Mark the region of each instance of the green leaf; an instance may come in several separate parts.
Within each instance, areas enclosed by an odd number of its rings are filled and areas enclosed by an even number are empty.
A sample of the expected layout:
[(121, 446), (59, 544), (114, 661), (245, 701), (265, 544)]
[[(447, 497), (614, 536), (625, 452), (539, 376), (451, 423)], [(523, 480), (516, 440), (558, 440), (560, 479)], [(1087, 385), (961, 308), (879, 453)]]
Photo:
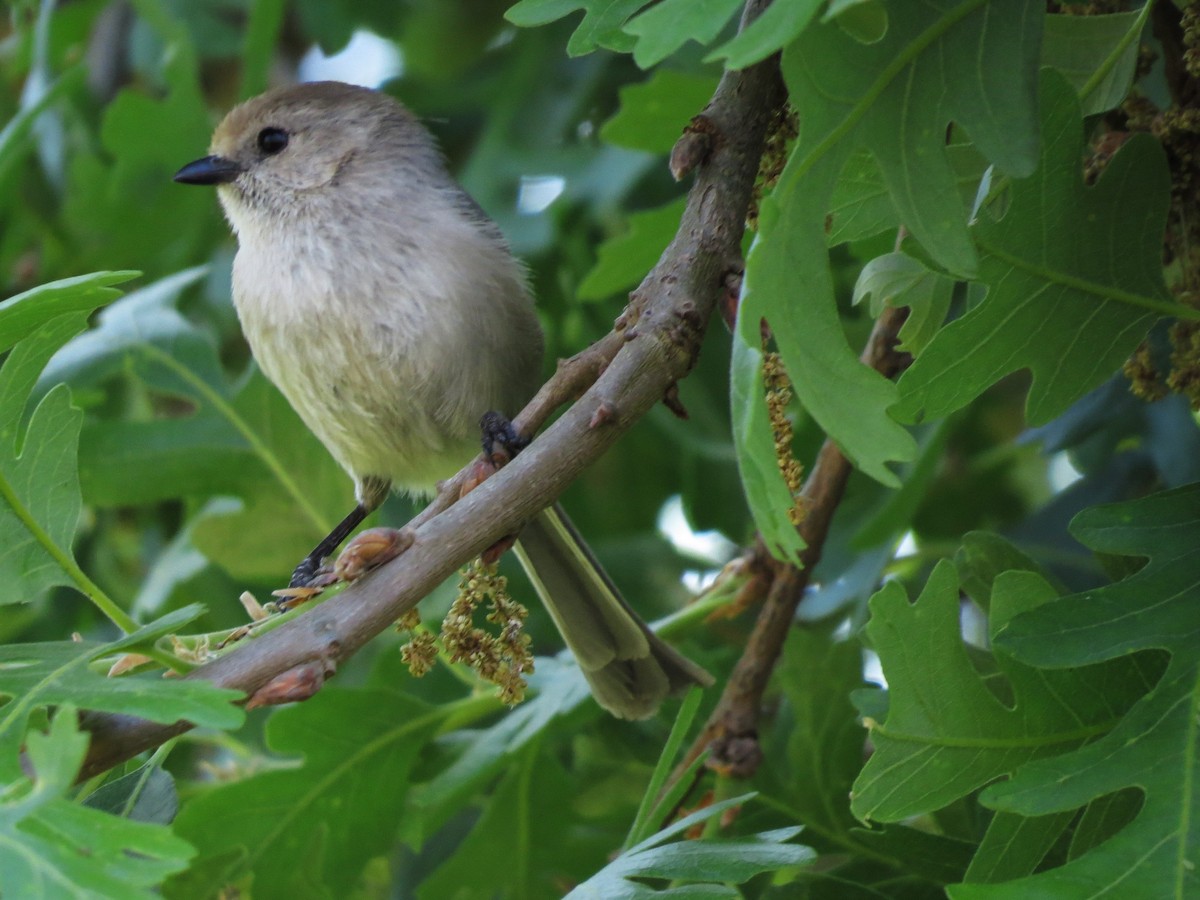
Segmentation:
[(70, 405), (70, 391), (61, 385), (50, 391), (36, 406), (26, 425), (23, 421), (30, 393), (50, 357), (85, 325), (88, 312), (117, 293), (106, 285), (129, 277), (124, 273), (106, 273), (47, 285), (0, 305), (0, 331), (19, 339), (0, 369), (0, 547), (0, 578), (8, 588), (0, 598), (0, 603), (29, 602), (50, 586), (67, 585), (78, 588), (123, 628), (133, 625), (82, 572), (70, 553), (81, 509), (76, 459), (81, 413)]
[(605, 241), (597, 251), (598, 260), (578, 288), (580, 299), (602, 299), (636, 286), (654, 266), (677, 230), (686, 202), (685, 197), (657, 209), (634, 213), (629, 216), (627, 231)]
[(992, 591), (996, 580), (1003, 572), (1014, 570), (1035, 572), (1053, 584), (1053, 579), (1030, 557), (1002, 536), (986, 532), (975, 531), (964, 534), (960, 547), (953, 558), (963, 589), (986, 611), (990, 606)]
[(881, 172), (870, 151), (859, 148), (848, 157), (838, 177), (829, 205), (826, 233), (828, 246), (872, 237), (890, 229), (895, 230), (900, 224), (899, 215), (891, 198)]
[[(176, 832), (195, 844), (202, 858), (185, 884), (176, 884), (173, 896), (211, 897), (229, 880), (252, 872), (255, 898), (311, 896), (314, 884), (344, 897), (357, 882), (366, 861), (391, 849), (395, 832), (405, 813), (409, 774), (418, 754), (443, 715), (392, 691), (327, 688), (306, 703), (274, 713), (266, 725), (266, 744), (277, 753), (303, 757), (303, 763), (263, 773), (198, 794), (186, 803), (176, 821)], [(217, 856), (237, 859), (235, 872), (215, 866), (207, 878), (198, 877), (207, 860)]]
[[(894, 20), (883, 41), (862, 45), (827, 22), (810, 28), (783, 55), (784, 74), (804, 132), (777, 194), (816, 188), (821, 183), (807, 171), (827, 156), (845, 160), (855, 145), (866, 146), (874, 155), (902, 222), (939, 264), (957, 274), (973, 274), (977, 263), (967, 230), (966, 210), (960, 205), (945, 147), (948, 124), (952, 122), (966, 130), (981, 154), (1008, 174), (1023, 175), (1033, 171), (1037, 161), (1037, 67), (1041, 24), (1040, 3), (1011, 2), (1003, 9), (982, 0), (945, 0)], [(821, 200), (828, 196), (828, 185), (821, 187)]]
[(18, 769), (18, 753), (30, 714), (35, 710), (67, 702), (91, 710), (138, 716), (167, 724), (184, 719), (203, 726), (230, 728), (240, 724), (245, 714), (233, 703), (242, 693), (216, 687), (203, 680), (164, 679), (160, 673), (109, 678), (92, 670), (93, 662), (145, 645), (163, 634), (167, 625), (171, 632), (197, 614), (199, 607), (174, 612), (117, 642), (69, 641), (0, 646), (0, 696), (11, 698), (0, 710), (0, 781)]
[(243, 504), (236, 511), (228, 503), (212, 502), (193, 521), (192, 541), (197, 548), (237, 579), (285, 579), (297, 562), (354, 506), (353, 483), (303, 423), (275, 387), (255, 369), (243, 383), (231, 404), (217, 403), (216, 410), (248, 442), (252, 458), (243, 462), (243, 481), (237, 492)]
[[(885, 414), (898, 396), (896, 387), (859, 363), (846, 341), (836, 312), (824, 228), (833, 186), (855, 150), (864, 147), (874, 156), (899, 218), (934, 259), (954, 274), (972, 274), (977, 262), (967, 229), (967, 216), (945, 148), (947, 125), (952, 121), (965, 129), (982, 155), (1007, 172), (1021, 175), (1034, 169), (1037, 143), (1036, 82), (1040, 20), (1038, 5), (1027, 1), (1002, 12), (981, 0), (927, 5), (892, 22), (883, 41), (862, 45), (830, 23), (809, 26), (783, 53), (783, 73), (803, 127), (801, 136), (774, 191), (761, 204), (759, 233), (748, 257), (737, 335), (746, 347), (758, 347), (761, 320), (769, 323), (802, 405), (859, 469), (887, 486), (898, 484), (886, 464), (911, 458), (915, 448), (911, 437)], [(760, 427), (735, 430), (742, 473), (767, 456), (769, 433)], [(734, 353), (735, 422), (754, 416), (737, 405), (753, 398), (749, 373), (738, 370), (749, 358)], [(768, 518), (751, 496), (757, 524)]]
[[(871, 152), (860, 148), (850, 155), (840, 173), (830, 202), (826, 227), (826, 238), (829, 246), (869, 238), (888, 230), (899, 228), (901, 220), (882, 173)], [(945, 150), (964, 208), (969, 208), (973, 203), (988, 165), (972, 144), (954, 143), (946, 146)]]
[[(27, 736), (27, 749), (30, 763), (36, 779), (33, 791), (15, 806), (18, 812), (24, 813), (45, 799), (45, 794), (61, 794), (71, 786), (86, 755), (88, 743), (87, 735), (79, 731), (76, 709), (73, 704), (65, 704), (54, 717), (48, 733), (32, 732)], [(5, 812), (11, 814), (14, 809), (10, 807)], [(6, 814), (5, 819), (12, 821)]]
[(792, 0), (792, 2), (777, 2), (770, 5), (752, 22), (732, 39), (709, 54), (705, 61), (726, 60), (726, 67), (733, 70), (745, 68), (763, 59), (786, 46), (799, 35), (810, 22), (822, 5), (822, 0)]
[(909, 307), (910, 312), (900, 331), (898, 349), (918, 356), (932, 337), (940, 328), (949, 311), (955, 282), (946, 276), (929, 269), (918, 260), (904, 253), (896, 252), (872, 259), (861, 271), (854, 290), (853, 302), (858, 304), (869, 297), (872, 315), (877, 317), (884, 307)]
[(1064, 812), (1126, 788), (1144, 794), (1143, 807), (1125, 828), (1064, 866), (1000, 886), (963, 886), (950, 889), (954, 898), (1005, 898), (1031, 895), (1053, 889), (1057, 898), (1084, 898), (1107, 892), (1132, 897), (1187, 897), (1200, 891), (1197, 873), (1200, 851), (1192, 823), (1200, 812), (1200, 794), (1193, 780), (1199, 724), (1196, 713), (1200, 687), (1200, 537), (1200, 485), (1191, 485), (1134, 501), (1088, 509), (1075, 518), (1070, 530), (1094, 551), (1150, 559), (1136, 574), (1108, 587), (1069, 596), (1014, 619), (997, 639), (997, 648), (1027, 663), (1042, 666), (1046, 678), (1057, 675), (1060, 667), (1119, 661), (1142, 649), (1168, 650), (1171, 658), (1160, 680), (1107, 735), (1067, 755), (1028, 766), (1008, 782), (988, 788), (980, 799), (993, 808), (1026, 816), (1041, 816)]
[(442, 771), (414, 791), (412, 803), (435, 820), (449, 818), (473, 792), (495, 775), (520, 752), (549, 729), (552, 723), (565, 713), (582, 703), (590, 696), (586, 683), (577, 665), (565, 663), (555, 658), (538, 657), (535, 662), (535, 674), (529, 680), (537, 695), (500, 717), (494, 724), (465, 736), (460, 755)]
[(888, 10), (879, 0), (829, 0), (829, 8), (821, 18), (822, 22), (837, 22), (839, 28), (860, 43), (874, 43), (882, 40), (888, 31)]
[(137, 4), (138, 21), (153, 30), (157, 59), (150, 61), (163, 83), (148, 86), (145, 79), (135, 79), (104, 108), (98, 143), (71, 157), (61, 218), (84, 265), (101, 262), (140, 266), (156, 276), (177, 270), (195, 261), (197, 247), (221, 227), (212, 193), (172, 182), (172, 174), (185, 162), (202, 155), (209, 142), (210, 118), (200, 87), (196, 51), (182, 22), (175, 18), (164, 3), (141, 2)]
[(157, 764), (147, 764), (128, 774), (107, 782), (86, 798), (85, 804), (89, 807), (135, 821), (154, 823), (166, 825), (172, 822), (178, 810), (179, 800), (174, 778)]
[[(784, 843), (800, 833), (800, 828), (787, 828), (729, 840), (700, 840), (665, 843), (671, 838), (694, 825), (712, 818), (729, 808), (748, 801), (754, 795), (748, 794), (712, 804), (679, 820), (626, 851), (567, 895), (566, 900), (601, 898), (605, 900), (640, 900), (647, 897), (694, 896), (738, 897), (737, 891), (707, 892), (709, 882), (742, 883), (760, 872), (787, 867), (799, 867), (811, 861), (815, 855), (808, 847)], [(676, 889), (681, 893), (650, 892), (643, 886), (628, 879), (644, 877), (676, 879), (692, 883)]]
[(0, 556), (0, 579), (6, 585), (0, 603), (31, 602), (44, 590), (55, 585), (71, 585), (87, 592), (89, 585), (78, 580), (81, 573), (70, 552), (79, 518), (81, 503), (76, 466), (76, 450), (82, 414), (70, 405), (70, 393), (65, 387), (54, 390), (36, 408), (23, 437), (19, 455), (8, 441), (0, 449), (0, 544), (6, 549)]
[(651, 836), (650, 825), (652, 815), (661, 812), (665, 813), (658, 804), (662, 791), (698, 709), (704, 692), (698, 687), (694, 686), (689, 689), (658, 759), (634, 821), (624, 843), (625, 849)]
[(212, 337), (181, 315), (174, 306), (182, 292), (200, 281), (208, 271), (205, 265), (183, 270), (149, 284), (111, 304), (98, 316), (94, 327), (68, 344), (51, 360), (42, 377), (43, 390), (62, 381), (77, 389), (96, 386), (114, 374), (134, 367), (145, 381), (157, 390), (169, 395), (199, 401), (203, 399), (196, 382), (227, 392), (224, 373), (218, 361)]
[(117, 272), (102, 272), (65, 279), (40, 286), (0, 302), (0, 351), (7, 350), (54, 318), (71, 313), (87, 314), (120, 296), (120, 292), (111, 286), (135, 278), (139, 273), (130, 271)]
[(1029, 817), (1000, 812), (993, 817), (971, 863), (962, 879), (967, 882), (995, 883), (1013, 880), (1032, 873), (1070, 824), (1075, 814), (1075, 810), (1045, 816)]
[[(1040, 17), (1031, 1), (1002, 13), (980, 0), (926, 6), (893, 22), (882, 42), (861, 45), (831, 24), (811, 25), (783, 54), (783, 71), (803, 132), (774, 191), (761, 203), (759, 232), (748, 258), (737, 332), (743, 346), (758, 347), (761, 320), (770, 326), (802, 405), (859, 469), (887, 486), (899, 483), (886, 464), (913, 457), (913, 439), (885, 413), (899, 395), (895, 386), (860, 364), (846, 342), (836, 311), (823, 224), (831, 202), (831, 189), (855, 151), (862, 146), (873, 155), (900, 219), (936, 261), (954, 273), (970, 274), (977, 266), (967, 229), (967, 216), (945, 148), (947, 125), (952, 121), (967, 130), (981, 154), (1006, 171), (1019, 174), (1033, 170), (1036, 159), (1037, 131), (1035, 86)], [(761, 426), (735, 430), (742, 474), (762, 465), (770, 452), (769, 431)], [(738, 370), (751, 356), (734, 352), (734, 421), (755, 424), (754, 414), (738, 407), (752, 397), (750, 374)], [(759, 527), (770, 515), (757, 507), (762, 498), (746, 486)], [(797, 298), (795, 284), (805, 285)]]
[(848, 833), (856, 824), (847, 803), (853, 781), (861, 767), (864, 730), (848, 698), (851, 692), (864, 686), (861, 645), (851, 641), (837, 641), (828, 636), (806, 628), (794, 628), (789, 635), (774, 681), (786, 702), (788, 715), (780, 720), (786, 731), (786, 747), (778, 749), (778, 758), (788, 760), (785, 768), (764, 767), (763, 775), (773, 776), (781, 782), (774, 790), (797, 814), (798, 820), (823, 835)]
[(1135, 72), (1139, 48), (1138, 40), (1152, 4), (1146, 2), (1141, 10), (1103, 15), (1046, 15), (1042, 59), (1043, 65), (1057, 69), (1081, 96), (1084, 115), (1093, 115), (1115, 108), (1123, 101), (1129, 90)]
[[(1108, 732), (1146, 688), (1143, 674), (1135, 661), (1122, 660), (1086, 669), (1046, 672), (1019, 663), (997, 649), (993, 655), (1005, 682), (989, 686), (973, 666), (961, 637), (959, 619), (959, 587), (952, 563), (943, 560), (934, 570), (917, 603), (910, 603), (902, 587), (893, 581), (872, 598), (868, 636), (879, 655), (889, 687), (889, 706), (885, 722), (869, 722), (875, 750), (856, 782), (851, 803), (855, 815), (864, 820), (893, 821), (937, 809), (1036, 758), (1063, 753)], [(992, 596), (990, 626), (994, 635), (1016, 613), (1051, 602), (1056, 592), (1035, 573), (1013, 571), (998, 577)]]
[(34, 732), (28, 735), (28, 752), (32, 775), (19, 792), (11, 789), (0, 800), (0, 892), (9, 897), (72, 897), (151, 898), (159, 895), (152, 889), (168, 875), (184, 869), (193, 852), (191, 847), (162, 826), (130, 821), (72, 803), (65, 798), (87, 750), (88, 737), (78, 729), (74, 707), (65, 704), (54, 716), (47, 734)]
[(581, 56), (601, 47), (619, 52), (628, 52), (633, 49), (635, 39), (623, 31), (623, 27), (629, 18), (648, 4), (651, 0), (522, 0), (505, 11), (505, 19), (520, 27), (536, 27), (562, 18), (579, 9), (585, 10), (584, 17), (568, 41), (567, 52), (569, 56)]
[[(465, 838), (431, 876), (422, 881), (416, 893), (423, 900), (440, 900), (447, 897), (488, 899), (503, 896), (514, 898), (556, 898), (562, 896), (562, 887), (603, 864), (610, 847), (603, 832), (584, 834), (578, 827), (578, 813), (571, 799), (578, 786), (556, 757), (537, 751), (536, 746), (514, 759)], [(573, 831), (573, 840), (562, 842), (561, 834)]]
[(886, 7), (878, 0), (831, 0), (822, 21), (833, 21), (852, 38), (861, 43), (869, 44), (882, 40), (887, 31), (889, 21)]
[(624, 86), (619, 91), (620, 108), (617, 113), (602, 126), (599, 134), (603, 140), (627, 148), (665, 154), (670, 151), (692, 117), (702, 111), (710, 99), (718, 82), (713, 77), (668, 69), (657, 69), (644, 81)]
[(1168, 175), (1160, 145), (1152, 138), (1136, 136), (1121, 147), (1094, 188), (1084, 187), (1079, 159), (1083, 149), (1079, 106), (1072, 90), (1055, 73), (1047, 72), (1042, 90), (1045, 142), (1037, 176), (1012, 182), (1009, 212), (998, 223), (983, 215), (973, 231), (983, 254), (979, 278), (990, 290), (983, 302), (940, 332), (900, 380), (902, 399), (895, 412), (901, 417), (941, 416), (958, 409), (1006, 374), (1027, 367), (1033, 372), (1026, 414), (1032, 425), (1047, 422), (1111, 375), (1137, 346), (1157, 316), (1172, 309), (1161, 271), (1161, 243), (1168, 199)]
[(264, 477), (247, 442), (226, 419), (209, 412), (186, 417), (143, 421), (117, 421), (106, 419), (84, 422), (79, 449), (79, 478), (85, 502), (100, 507), (140, 505), (178, 498), (217, 494), (234, 495), (254, 488), (254, 479)]
[(851, 837), (856, 843), (879, 855), (896, 860), (902, 870), (916, 873), (938, 884), (960, 880), (968, 866), (975, 848), (973, 843), (899, 824), (892, 824), (885, 827), (868, 830), (860, 828), (852, 830)]
[[(964, 127), (984, 156), (1009, 173), (1023, 174), (1033, 169), (1037, 149), (1036, 85), (1039, 15), (1032, 1), (998, 5), (970, 0), (931, 5), (889, 24), (888, 34), (877, 44), (860, 44), (831, 24), (811, 25), (784, 51), (784, 77), (804, 130), (775, 189), (761, 204), (759, 232), (748, 257), (737, 334), (743, 349), (758, 346), (761, 321), (767, 319), (802, 404), (857, 468), (887, 486), (899, 484), (887, 463), (913, 457), (914, 441), (885, 412), (899, 395), (895, 386), (861, 364), (847, 344), (835, 308), (824, 227), (834, 185), (854, 151), (863, 148), (872, 152), (899, 218), (937, 262), (957, 274), (972, 274), (977, 262), (966, 227), (967, 217), (944, 144), (950, 120)], [(756, 427), (736, 429), (739, 465), (745, 473), (770, 454), (769, 431)], [(734, 352), (734, 421), (753, 419), (739, 404), (751, 400), (749, 373), (737, 371), (751, 356)], [(748, 485), (757, 524), (767, 517)]]
[(634, 61), (644, 69), (650, 68), (669, 56), (691, 39), (706, 47), (717, 37), (733, 15), (742, 6), (742, 0), (662, 0), (652, 7), (631, 19), (624, 27), (625, 32), (637, 37), (633, 52)]
[(193, 521), (193, 543), (234, 576), (245, 579), (280, 578), (353, 506), (352, 484), (273, 386), (254, 368), (235, 388), (228, 383), (213, 338), (174, 308), (182, 291), (196, 283), (207, 271), (202, 266), (175, 273), (123, 298), (104, 311), (95, 327), (63, 348), (46, 367), (42, 384), (66, 381), (79, 388), (98, 385), (118, 372), (133, 371), (156, 393), (188, 399), (196, 408), (193, 416), (149, 421), (102, 421), (91, 426), (79, 466), (89, 499), (109, 506), (186, 497), (237, 496), (243, 505), (233, 508), (227, 501), (211, 505)]

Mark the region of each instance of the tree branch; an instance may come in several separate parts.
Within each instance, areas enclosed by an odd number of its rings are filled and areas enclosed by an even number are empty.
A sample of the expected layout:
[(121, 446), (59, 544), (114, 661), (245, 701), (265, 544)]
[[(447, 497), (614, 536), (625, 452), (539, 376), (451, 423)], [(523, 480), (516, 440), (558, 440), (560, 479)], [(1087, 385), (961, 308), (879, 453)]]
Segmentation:
[[(833, 441), (825, 439), (802, 491), (805, 518), (798, 529), (806, 545), (799, 567), (770, 560), (760, 542), (758, 555), (773, 571), (766, 598), (744, 650), (706, 724), (672, 774), (668, 785), (685, 776), (689, 767), (707, 749), (711, 753), (705, 765), (731, 777), (749, 778), (763, 759), (757, 736), (763, 697), (794, 620), (795, 612), (823, 550), (833, 516), (842, 498), (852, 466)], [(898, 331), (907, 316), (907, 309), (888, 307), (877, 319), (860, 361), (892, 379), (908, 362), (908, 356), (895, 350)]]
[[(725, 289), (727, 273), (739, 268), (744, 220), (770, 117), (784, 96), (775, 58), (742, 71), (726, 73), (703, 114), (716, 135), (709, 156), (699, 163), (678, 232), (658, 263), (631, 296), (630, 305), (612, 333), (563, 367), (515, 422), (523, 431), (544, 420), (561, 398), (577, 395), (592, 379), (595, 383), (545, 432), (507, 466), (457, 502), (449, 489), (440, 492), (431, 509), (410, 523), (415, 541), (403, 555), (306, 613), (192, 672), (187, 676), (246, 691), (254, 705), (310, 697), (343, 662), (469, 560), (554, 502), (561, 492), (690, 371), (712, 313)], [(92, 740), (80, 777), (88, 778), (191, 728), (187, 721), (166, 725), (132, 717), (93, 713), (83, 718)], [(768, 6), (769, 0), (749, 0), (743, 23)]]

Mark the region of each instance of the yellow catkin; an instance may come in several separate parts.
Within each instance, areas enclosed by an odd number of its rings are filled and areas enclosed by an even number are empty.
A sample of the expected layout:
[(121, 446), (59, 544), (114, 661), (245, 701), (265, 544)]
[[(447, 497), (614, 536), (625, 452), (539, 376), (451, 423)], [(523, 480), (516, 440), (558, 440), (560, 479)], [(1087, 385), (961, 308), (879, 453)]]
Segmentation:
[(1161, 399), (1167, 395), (1168, 391), (1161, 375), (1153, 364), (1152, 355), (1148, 342), (1143, 341), (1123, 365), (1123, 372), (1130, 382), (1130, 389), (1134, 395), (1147, 402), (1153, 402)]
[(1171, 360), (1171, 371), (1167, 379), (1167, 385), (1170, 389), (1187, 397), (1193, 410), (1200, 410), (1200, 323), (1193, 321), (1178, 321), (1171, 326), (1170, 335), (1172, 349)]
[(762, 364), (768, 414), (772, 429), (777, 464), (786, 485), (793, 499), (793, 504), (787, 514), (790, 522), (797, 527), (803, 521), (805, 514), (801, 493), (803, 482), (803, 468), (792, 452), (793, 430), (787, 411), (794, 393), (791, 383), (779, 353), (765, 350)]
[(773, 189), (786, 164), (790, 145), (798, 135), (798, 118), (794, 109), (786, 105), (777, 110), (769, 126), (759, 167), (759, 171), (754, 184), (746, 218), (747, 227), (752, 230), (757, 230), (758, 212), (762, 197)]
[[(508, 594), (507, 579), (499, 575), (495, 565), (486, 565), (475, 559), (464, 572), (460, 580), (459, 593), (444, 620), (440, 638), (452, 662), (465, 662), (485, 680), (498, 686), (500, 699), (510, 706), (523, 700), (527, 686), (524, 676), (533, 672), (533, 656), (529, 649), (530, 639), (524, 632), (524, 623), (529, 611)], [(486, 620), (498, 626), (498, 633), (494, 635), (474, 625), (475, 611), (486, 601), (488, 605)]]

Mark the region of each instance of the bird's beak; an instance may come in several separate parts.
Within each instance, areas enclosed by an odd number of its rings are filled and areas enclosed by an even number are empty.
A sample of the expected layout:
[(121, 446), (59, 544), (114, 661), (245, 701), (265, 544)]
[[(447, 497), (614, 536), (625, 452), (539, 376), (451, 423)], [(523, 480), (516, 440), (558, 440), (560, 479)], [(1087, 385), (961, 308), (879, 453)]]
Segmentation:
[(235, 180), (243, 171), (242, 166), (236, 162), (217, 155), (211, 155), (192, 162), (182, 167), (174, 176), (173, 180), (179, 183), (201, 185), (212, 185), (229, 183)]

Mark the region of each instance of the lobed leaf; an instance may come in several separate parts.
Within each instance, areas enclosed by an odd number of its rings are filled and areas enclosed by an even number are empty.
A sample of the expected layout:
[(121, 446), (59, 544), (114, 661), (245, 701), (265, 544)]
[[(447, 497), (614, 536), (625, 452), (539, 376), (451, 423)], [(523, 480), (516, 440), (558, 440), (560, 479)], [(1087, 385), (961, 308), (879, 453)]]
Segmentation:
[(909, 314), (899, 333), (898, 349), (918, 356), (942, 324), (950, 308), (954, 286), (953, 280), (929, 269), (918, 260), (903, 253), (897, 252), (874, 258), (861, 271), (852, 296), (855, 304), (869, 298), (872, 315), (877, 317), (884, 307), (909, 307)]
[(89, 314), (97, 308), (121, 295), (113, 286), (137, 277), (138, 272), (122, 271), (118, 272), (102, 272), (65, 279), (40, 286), (0, 302), (0, 351), (6, 351), (56, 317), (73, 313)]
[(963, 406), (1001, 377), (1024, 367), (1034, 374), (1026, 409), (1031, 424), (1045, 423), (1111, 375), (1137, 346), (1157, 316), (1172, 310), (1161, 269), (1161, 243), (1168, 199), (1168, 175), (1161, 149), (1153, 138), (1135, 136), (1117, 153), (1094, 188), (1084, 187), (1079, 160), (1082, 152), (1081, 112), (1073, 92), (1055, 73), (1046, 73), (1042, 94), (1045, 139), (1037, 175), (1012, 182), (1010, 210), (998, 223), (983, 215), (973, 231), (983, 255), (978, 277), (989, 289), (988, 296), (966, 315), (943, 328), (900, 380), (901, 400), (894, 412), (903, 419), (945, 415)]
[(1200, 813), (1200, 795), (1193, 778), (1200, 722), (1196, 715), (1200, 686), (1200, 487), (1194, 484), (1138, 500), (1090, 509), (1076, 517), (1070, 528), (1077, 538), (1096, 551), (1150, 559), (1137, 573), (1105, 588), (1072, 595), (1019, 616), (997, 637), (997, 649), (1041, 669), (1050, 678), (1067, 666), (1114, 665), (1140, 650), (1161, 649), (1171, 654), (1165, 673), (1107, 735), (1073, 752), (1024, 767), (1011, 781), (990, 787), (980, 799), (995, 809), (1024, 816), (1049, 816), (1128, 789), (1143, 796), (1141, 807), (1125, 826), (1096, 844), (1063, 866), (1001, 885), (962, 885), (950, 889), (954, 898), (1012, 898), (1051, 891), (1060, 898), (1094, 897), (1107, 892), (1124, 897), (1187, 897), (1199, 892), (1200, 839), (1193, 824)]
[(70, 405), (70, 393), (64, 386), (52, 392), (37, 406), (26, 430), (19, 455), (14, 455), (10, 443), (0, 447), (0, 577), (6, 585), (0, 603), (30, 602), (50, 586), (69, 585), (87, 590), (77, 579), (78, 569), (70, 554), (81, 508), (76, 461), (76, 451), (82, 414)]
[(734, 14), (742, 5), (742, 0), (662, 0), (625, 23), (624, 31), (637, 39), (633, 51), (633, 59), (642, 69), (650, 68), (668, 57), (691, 39), (706, 47), (719, 35)]
[(7, 588), (0, 598), (0, 604), (31, 601), (50, 586), (72, 585), (94, 598), (93, 585), (83, 576), (70, 554), (81, 509), (76, 458), (82, 414), (71, 406), (69, 389), (60, 385), (43, 396), (25, 421), (30, 395), (48, 360), (83, 327), (90, 312), (119, 293), (110, 286), (128, 279), (133, 273), (99, 273), (45, 285), (0, 304), (0, 346), (12, 347), (0, 371), (0, 579)]
[(567, 50), (568, 56), (581, 56), (602, 47), (619, 52), (628, 52), (633, 48), (635, 39), (622, 30), (628, 19), (648, 4), (651, 0), (521, 0), (505, 11), (505, 19), (520, 27), (534, 27), (547, 24), (582, 9), (584, 13), (583, 19), (568, 40)]
[[(601, 126), (600, 136), (605, 141), (632, 149), (664, 154), (670, 151), (691, 118), (702, 110), (710, 100), (717, 83), (716, 78), (668, 69), (656, 69), (645, 81), (624, 86), (619, 91), (620, 107), (615, 115)], [(676, 215), (675, 224), (680, 220)]]
[[(748, 257), (737, 331), (742, 350), (733, 354), (734, 413), (740, 470), (765, 474), (771, 453), (770, 433), (752, 407), (754, 353), (764, 319), (770, 327), (802, 405), (861, 471), (889, 486), (899, 483), (887, 464), (912, 458), (915, 442), (886, 412), (899, 396), (894, 386), (858, 362), (846, 341), (836, 312), (823, 226), (832, 201), (832, 189), (855, 150), (865, 148), (872, 154), (900, 219), (936, 261), (955, 274), (973, 274), (978, 264), (967, 230), (967, 216), (945, 148), (948, 124), (962, 125), (985, 158), (1017, 175), (1034, 169), (1037, 143), (1035, 87), (1041, 20), (1036, 4), (1024, 0), (1003, 10), (981, 0), (929, 4), (891, 23), (884, 39), (863, 45), (833, 23), (810, 25), (783, 53), (783, 73), (804, 130), (773, 192), (761, 202), (760, 231)], [(772, 517), (763, 491), (747, 486), (756, 523), (761, 529)], [(779, 522), (769, 529), (782, 535)]]
[[(973, 664), (962, 641), (959, 623), (959, 583), (952, 564), (944, 560), (935, 568), (916, 603), (910, 603), (899, 583), (890, 583), (872, 599), (868, 634), (879, 656), (889, 687), (886, 720), (870, 722), (874, 752), (856, 781), (850, 807), (862, 820), (895, 821), (937, 809), (1039, 757), (1057, 756), (1109, 732), (1148, 686), (1147, 676), (1136, 661), (1125, 659), (1089, 668), (1049, 672), (1022, 664), (996, 649), (993, 657), (1005, 681), (988, 685)], [(1015, 614), (1053, 601), (1054, 589), (1033, 572), (1009, 571), (997, 578), (991, 597), (990, 629), (995, 635)]]
[[(636, 898), (681, 896), (737, 898), (738, 892), (710, 884), (714, 882), (740, 883), (763, 871), (805, 865), (816, 856), (808, 847), (787, 844), (801, 829), (787, 828), (729, 840), (701, 840), (666, 843), (671, 837), (732, 807), (750, 799), (754, 795), (744, 795), (715, 803), (678, 820), (644, 841), (627, 850), (567, 895), (567, 900)], [(697, 882), (663, 892), (653, 892), (629, 878), (655, 877)]]
[(203, 611), (199, 606), (175, 612), (118, 641), (107, 643), (88, 641), (63, 641), (0, 646), (0, 697), (11, 698), (0, 710), (0, 779), (17, 771), (19, 751), (30, 715), (37, 710), (67, 702), (86, 709), (147, 718), (157, 722), (172, 723), (182, 719), (204, 726), (232, 729), (242, 722), (244, 713), (232, 703), (242, 695), (237, 691), (218, 688), (203, 680), (163, 679), (160, 673), (109, 678), (91, 668), (93, 663), (151, 642), (164, 633), (172, 632)]
[(706, 57), (706, 61), (724, 60), (727, 69), (742, 69), (762, 60), (785, 47), (803, 31), (823, 4), (823, 0), (793, 0), (793, 2), (776, 2), (767, 7), (758, 17), (731, 39), (713, 51)]
[(686, 203), (683, 198), (659, 208), (633, 213), (629, 216), (628, 230), (607, 240), (598, 248), (596, 264), (579, 285), (578, 292), (581, 299), (602, 299), (622, 291), (636, 287), (655, 264), (674, 236)]
[[(274, 712), (266, 726), (267, 744), (276, 752), (304, 759), (296, 765), (265, 772), (203, 792), (186, 803), (176, 821), (176, 832), (196, 845), (201, 858), (187, 879), (170, 884), (172, 896), (210, 897), (231, 880), (252, 874), (255, 898), (289, 897), (309, 893), (309, 885), (318, 884), (340, 896), (352, 890), (368, 860), (387, 851), (404, 812), (409, 776), (419, 752), (444, 715), (393, 691), (327, 688), (304, 704)], [(206, 864), (217, 858), (229, 861), (229, 866)]]
[(66, 797), (87, 749), (88, 737), (78, 729), (74, 707), (66, 704), (57, 711), (47, 733), (33, 732), (27, 737), (31, 774), (19, 799), (0, 798), (0, 892), (11, 897), (73, 897), (152, 898), (159, 895), (153, 888), (168, 875), (184, 869), (194, 849), (162, 826), (133, 821), (72, 803)]

